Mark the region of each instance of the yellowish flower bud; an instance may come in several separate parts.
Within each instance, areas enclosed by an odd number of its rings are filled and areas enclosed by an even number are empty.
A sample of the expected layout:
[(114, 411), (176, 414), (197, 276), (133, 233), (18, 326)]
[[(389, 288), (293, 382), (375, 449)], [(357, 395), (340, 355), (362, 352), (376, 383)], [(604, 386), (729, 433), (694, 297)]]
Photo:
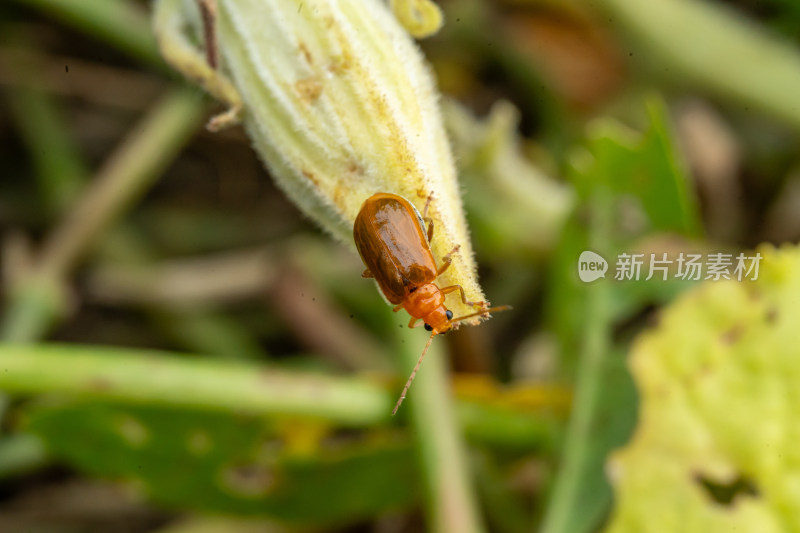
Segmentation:
[[(156, 2), (155, 27), (163, 55), (172, 65), (232, 107), (228, 114), (212, 121), (211, 126), (220, 128), (240, 116), (256, 148), (281, 188), (301, 209), (332, 234), (353, 246), (352, 224), (364, 200), (378, 191), (403, 195), (421, 210), (429, 194), (434, 195), (428, 212), (436, 226), (431, 248), (438, 259), (460, 245), (450, 268), (439, 279), (440, 286), (460, 284), (471, 301), (485, 300), (476, 278), (473, 255), (460, 198), (455, 167), (440, 113), (437, 90), (419, 49), (382, 0), (217, 0), (215, 7), (217, 49), (220, 67), (211, 69), (198, 42), (204, 42), (197, 4), (183, 0), (160, 0)], [(457, 317), (475, 311), (454, 297), (447, 302)]]

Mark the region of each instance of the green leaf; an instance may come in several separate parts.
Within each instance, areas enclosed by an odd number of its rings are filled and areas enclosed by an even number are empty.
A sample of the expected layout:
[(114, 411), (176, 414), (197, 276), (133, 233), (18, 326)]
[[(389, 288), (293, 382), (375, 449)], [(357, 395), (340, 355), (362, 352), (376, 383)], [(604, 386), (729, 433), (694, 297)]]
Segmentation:
[(796, 415), (800, 408), (797, 383), (800, 377), (797, 325), (800, 321), (800, 248), (789, 247), (760, 249), (763, 258), (757, 280), (708, 282), (681, 297), (663, 313), (658, 327), (642, 335), (635, 344), (630, 363), (642, 399), (636, 433), (629, 444), (613, 456), (608, 468), (618, 502), (607, 533), (756, 531), (766, 533), (800, 530), (800, 461)]
[(412, 505), (419, 490), (412, 448), (405, 439), (353, 434), (320, 448), (313, 444), (328, 431), (326, 426), (295, 422), (268, 421), (254, 417), (146, 406), (133, 406), (110, 403), (69, 402), (64, 404), (39, 404), (29, 411), (28, 428), (43, 439), (54, 456), (91, 475), (129, 481), (156, 502), (172, 507), (195, 509), (204, 512), (267, 516), (288, 522), (303, 523), (349, 521)]
[(689, 191), (689, 180), (672, 141), (667, 113), (663, 100), (652, 95), (645, 103), (650, 127), (642, 136), (610, 118), (596, 122), (590, 127), (588, 147), (591, 165), (576, 169), (575, 180), (579, 191), (588, 196), (599, 185), (609, 187), (620, 199), (628, 195), (637, 199), (647, 218), (649, 229), (653, 231), (674, 232), (693, 237), (700, 236), (701, 226), (695, 196)]
[[(615, 257), (622, 252), (631, 252), (639, 239), (655, 232), (670, 232), (692, 238), (700, 237), (702, 230), (698, 206), (688, 178), (672, 140), (665, 105), (659, 97), (651, 96), (645, 104), (650, 123), (647, 131), (640, 134), (612, 119), (603, 119), (591, 125), (585, 147), (575, 152), (570, 175), (581, 201), (563, 232), (560, 246), (553, 262), (553, 289), (550, 300), (550, 315), (553, 326), (563, 343), (568, 371), (572, 363), (569, 359), (577, 353), (579, 337), (574, 334), (586, 323), (585, 308), (586, 285), (577, 277), (577, 261), (581, 252), (588, 249), (601, 253), (610, 264), (605, 283), (613, 279)], [(640, 311), (643, 304), (666, 303), (688, 286), (690, 282), (658, 281), (650, 283), (644, 281), (612, 284), (613, 320), (619, 321)], [(599, 217), (609, 212), (614, 213), (613, 226), (605, 237), (607, 244), (601, 251), (587, 236)], [(626, 212), (639, 209), (642, 220), (636, 230), (619, 227), (620, 212)], [(592, 199), (607, 190), (610, 199), (602, 205), (592, 205)]]
[[(632, 253), (639, 239), (654, 232), (668, 232), (694, 237), (700, 235), (700, 221), (695, 201), (672, 142), (663, 103), (653, 96), (646, 104), (651, 127), (643, 134), (639, 134), (610, 119), (597, 122), (591, 127), (586, 146), (574, 159), (572, 177), (580, 202), (562, 237), (562, 244), (556, 256), (552, 273), (554, 280), (549, 310), (562, 350), (565, 374), (576, 378), (575, 400), (562, 460), (543, 525), (544, 533), (585, 533), (596, 528), (611, 503), (611, 490), (604, 476), (603, 467), (607, 453), (626, 439), (633, 428), (636, 399), (630, 376), (621, 362), (626, 345), (612, 341), (611, 331), (624, 320), (641, 312), (645, 305), (667, 301), (691, 284), (657, 279), (622, 282), (613, 281), (616, 256), (622, 252)], [(577, 278), (578, 258), (584, 249), (598, 253), (610, 263), (606, 278), (587, 284)], [(640, 224), (633, 231), (620, 224), (620, 213), (631, 209), (639, 211)]]

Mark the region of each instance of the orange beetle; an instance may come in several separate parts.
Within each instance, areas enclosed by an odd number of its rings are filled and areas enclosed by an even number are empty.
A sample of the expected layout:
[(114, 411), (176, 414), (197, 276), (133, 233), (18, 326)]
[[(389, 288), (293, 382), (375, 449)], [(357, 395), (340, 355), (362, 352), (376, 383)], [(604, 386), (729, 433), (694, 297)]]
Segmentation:
[[(451, 255), (458, 250), (458, 246), (442, 258), (441, 265), (437, 267), (430, 246), (433, 233), (433, 221), (425, 217), (432, 197), (428, 197), (423, 216), (406, 198), (390, 193), (378, 193), (365, 200), (354, 222), (354, 241), (366, 268), (361, 276), (374, 278), (384, 296), (394, 307), (394, 312), (404, 309), (412, 316), (408, 327), (416, 327), (419, 320), (423, 321), (425, 328), (432, 333), (393, 410), (394, 415), (406, 396), (407, 391), (418, 370), (434, 336), (449, 331), (456, 322), (495, 311), (506, 310), (508, 306), (487, 309), (485, 302), (469, 302), (461, 285), (455, 285), (439, 288), (434, 281), (451, 265)], [(482, 308), (478, 312), (455, 318), (445, 305), (445, 295), (458, 290), (464, 304)], [(427, 231), (423, 228), (427, 220), (428, 226)]]

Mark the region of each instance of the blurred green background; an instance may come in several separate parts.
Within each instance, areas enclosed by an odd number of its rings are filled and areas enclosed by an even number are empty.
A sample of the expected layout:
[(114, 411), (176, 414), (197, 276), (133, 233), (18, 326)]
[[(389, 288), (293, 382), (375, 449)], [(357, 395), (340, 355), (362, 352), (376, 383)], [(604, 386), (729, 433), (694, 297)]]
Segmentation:
[[(162, 63), (150, 29), (149, 2), (131, 0), (16, 0), (0, 4), (0, 231), (2, 315), (0, 319), (0, 532), (414, 532), (587, 533), (595, 531), (800, 531), (799, 457), (790, 451), (799, 407), (795, 299), (800, 268), (792, 247), (763, 252), (770, 275), (756, 282), (700, 283), (679, 279), (613, 280), (619, 253), (749, 253), (763, 243), (795, 243), (800, 236), (800, 9), (794, 0), (687, 1), (442, 0), (446, 26), (420, 44), (438, 79), (484, 291), (493, 302), (515, 307), (476, 328), (463, 328), (435, 341), (405, 406), (394, 419), (390, 407), (426, 339), (382, 301), (355, 254), (311, 225), (276, 188), (239, 127), (211, 135), (202, 125), (219, 108)], [(577, 258), (584, 249), (598, 252), (611, 263), (605, 279), (586, 285), (577, 278)], [(678, 353), (712, 361), (698, 370), (728, 377), (710, 387), (683, 376)], [(675, 475), (632, 485), (614, 464), (648, 475), (653, 464), (673, 465)], [(735, 451), (730, 427), (765, 438)], [(690, 401), (649, 409), (684, 386)], [(631, 441), (638, 454), (618, 463), (608, 458)], [(656, 327), (659, 350), (636, 338)], [(647, 440), (651, 430), (671, 437)]]

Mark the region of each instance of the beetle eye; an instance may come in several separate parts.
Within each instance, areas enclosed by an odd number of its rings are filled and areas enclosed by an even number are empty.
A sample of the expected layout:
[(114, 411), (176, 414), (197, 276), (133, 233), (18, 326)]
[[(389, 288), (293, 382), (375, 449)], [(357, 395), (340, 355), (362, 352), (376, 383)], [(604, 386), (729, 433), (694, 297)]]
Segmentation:
[(453, 314), (451, 310), (446, 310), (446, 316), (448, 320), (451, 320), (453, 316)]
[(432, 331), (433, 329), (431, 325), (426, 323), (424, 325), (424, 329), (428, 331)]

